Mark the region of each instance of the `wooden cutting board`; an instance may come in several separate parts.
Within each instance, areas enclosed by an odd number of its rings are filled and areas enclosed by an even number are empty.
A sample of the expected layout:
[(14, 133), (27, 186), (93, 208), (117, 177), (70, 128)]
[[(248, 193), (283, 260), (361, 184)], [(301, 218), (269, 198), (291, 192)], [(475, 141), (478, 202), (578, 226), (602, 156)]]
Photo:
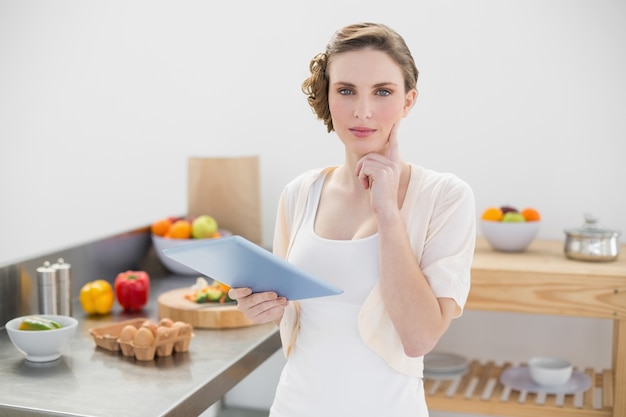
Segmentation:
[(233, 328), (249, 326), (255, 324), (236, 308), (238, 307), (234, 304), (222, 305), (224, 304), (203, 303), (199, 304), (186, 299), (184, 295), (192, 290), (189, 288), (182, 288), (163, 293), (157, 298), (159, 318), (169, 318), (175, 321), (182, 321), (190, 324), (195, 328), (218, 329)]

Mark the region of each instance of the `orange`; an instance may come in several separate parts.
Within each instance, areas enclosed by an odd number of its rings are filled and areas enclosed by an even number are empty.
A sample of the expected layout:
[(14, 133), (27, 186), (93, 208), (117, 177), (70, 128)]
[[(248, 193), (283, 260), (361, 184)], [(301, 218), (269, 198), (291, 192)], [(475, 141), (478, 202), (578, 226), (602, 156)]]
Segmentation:
[(501, 221), (501, 220), (503, 216), (503, 211), (498, 207), (489, 207), (483, 211), (481, 218), (484, 220), (493, 221)]
[(167, 234), (169, 238), (180, 239), (191, 239), (191, 222), (184, 219), (175, 221), (171, 226)]
[(526, 220), (527, 221), (539, 221), (541, 218), (539, 211), (533, 208), (525, 208), (521, 213)]
[(151, 230), (154, 235), (161, 236), (165, 236), (169, 229), (172, 224), (172, 223), (171, 219), (167, 218), (163, 219), (161, 219), (154, 222), (151, 226)]

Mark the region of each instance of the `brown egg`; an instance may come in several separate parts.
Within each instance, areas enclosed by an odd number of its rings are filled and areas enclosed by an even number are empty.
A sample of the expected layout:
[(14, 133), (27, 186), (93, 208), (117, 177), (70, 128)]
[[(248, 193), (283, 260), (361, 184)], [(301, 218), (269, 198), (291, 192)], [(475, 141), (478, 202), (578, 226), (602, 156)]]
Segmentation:
[(181, 321), (177, 321), (173, 323), (173, 328), (177, 330), (177, 334), (182, 336), (183, 335), (190, 334), (192, 330), (191, 326), (187, 323)]
[(173, 321), (169, 318), (163, 318), (159, 321), (158, 326), (168, 327), (172, 327), (173, 323)]
[(141, 326), (135, 334), (133, 342), (135, 346), (151, 346), (154, 342), (155, 337), (151, 331), (148, 327)]
[(175, 329), (166, 327), (164, 326), (159, 326), (157, 329), (157, 340), (162, 340), (167, 339), (169, 338), (171, 333), (175, 331)]
[(157, 325), (150, 320), (145, 320), (147, 321), (144, 321), (141, 327), (143, 327), (147, 328), (151, 331), (153, 336), (156, 336), (157, 329)]
[(119, 339), (121, 342), (129, 342), (133, 341), (134, 338), (137, 331), (137, 328), (131, 325), (126, 325), (122, 330), (120, 334)]

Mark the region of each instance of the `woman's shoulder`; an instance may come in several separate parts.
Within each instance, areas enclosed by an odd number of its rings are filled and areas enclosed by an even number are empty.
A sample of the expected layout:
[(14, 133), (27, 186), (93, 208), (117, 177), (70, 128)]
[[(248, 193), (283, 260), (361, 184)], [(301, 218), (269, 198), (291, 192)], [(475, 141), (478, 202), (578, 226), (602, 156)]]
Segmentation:
[(304, 184), (312, 180), (315, 180), (320, 175), (324, 168), (313, 168), (305, 171), (299, 174), (287, 183), (286, 188), (300, 188)]
[(451, 172), (445, 172), (439, 171), (414, 164), (410, 164), (411, 168), (411, 180), (408, 185), (416, 191), (422, 191), (429, 190), (433, 191), (440, 190), (444, 190), (448, 192), (455, 190), (460, 193), (473, 193), (470, 185), (456, 174)]
[(296, 176), (296, 177), (289, 181), (285, 187), (285, 192), (290, 195), (299, 194), (299, 191), (306, 191), (314, 183), (319, 179), (323, 177), (326, 173), (335, 168), (333, 167), (325, 167), (321, 168), (315, 168), (309, 169)]

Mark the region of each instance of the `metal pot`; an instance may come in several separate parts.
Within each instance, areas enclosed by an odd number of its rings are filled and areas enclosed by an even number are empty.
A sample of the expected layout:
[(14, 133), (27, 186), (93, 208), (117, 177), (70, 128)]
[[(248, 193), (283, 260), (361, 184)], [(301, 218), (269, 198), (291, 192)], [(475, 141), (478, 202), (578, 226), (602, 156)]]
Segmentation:
[(620, 251), (620, 246), (618, 239), (621, 232), (600, 227), (595, 216), (587, 214), (585, 217), (585, 223), (581, 228), (569, 229), (565, 229), (566, 237), (564, 251), (566, 256), (571, 259), (597, 262), (612, 261), (617, 259)]

